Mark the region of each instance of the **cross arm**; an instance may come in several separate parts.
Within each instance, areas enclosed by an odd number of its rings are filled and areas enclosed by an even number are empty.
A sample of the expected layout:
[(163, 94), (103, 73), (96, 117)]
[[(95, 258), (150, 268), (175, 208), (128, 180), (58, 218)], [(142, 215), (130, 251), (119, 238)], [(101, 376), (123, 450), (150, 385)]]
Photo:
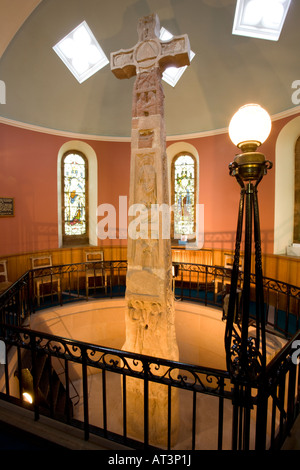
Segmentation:
[(134, 49), (126, 50), (122, 49), (118, 51), (110, 54), (110, 62), (111, 70), (117, 78), (121, 79), (130, 78), (136, 75), (136, 64), (133, 57), (134, 53)]
[(161, 42), (161, 57), (159, 58), (159, 62), (160, 68), (162, 72), (168, 67), (180, 67), (190, 65), (190, 45), (188, 36), (186, 34), (179, 36), (175, 36), (170, 40), (165, 42)]

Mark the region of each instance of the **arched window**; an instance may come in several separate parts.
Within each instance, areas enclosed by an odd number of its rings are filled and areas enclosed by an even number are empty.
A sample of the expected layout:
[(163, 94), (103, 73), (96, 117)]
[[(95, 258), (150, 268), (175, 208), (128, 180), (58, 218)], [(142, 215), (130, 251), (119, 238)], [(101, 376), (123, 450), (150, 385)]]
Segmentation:
[(62, 231), (63, 245), (74, 244), (89, 244), (88, 192), (88, 163), (87, 159), (83, 153), (76, 150), (66, 152), (62, 159), (62, 166), (61, 171), (62, 181), (61, 185), (62, 193), (61, 202), (62, 200)]
[(294, 229), (293, 242), (300, 244), (300, 136), (299, 136), (296, 143), (295, 148), (295, 193), (294, 216)]
[(297, 116), (286, 124), (281, 130), (277, 138), (275, 152), (275, 207), (274, 230), (274, 254), (287, 254), (288, 247), (292, 245), (294, 240), (295, 198), (295, 153), (296, 143), (299, 137), (300, 121), (300, 116)]
[(173, 157), (171, 168), (171, 203), (173, 207), (172, 216), (171, 236), (173, 244), (181, 244), (192, 243), (196, 241), (196, 219), (197, 187), (197, 163), (195, 157), (191, 154), (187, 152), (182, 152)]

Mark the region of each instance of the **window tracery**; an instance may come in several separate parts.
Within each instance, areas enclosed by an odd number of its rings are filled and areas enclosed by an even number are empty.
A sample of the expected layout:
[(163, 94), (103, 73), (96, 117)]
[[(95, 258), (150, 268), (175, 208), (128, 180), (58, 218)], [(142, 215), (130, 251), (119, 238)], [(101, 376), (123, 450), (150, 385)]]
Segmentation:
[(88, 243), (88, 165), (86, 157), (81, 153), (77, 151), (70, 151), (65, 154), (62, 160), (62, 204), (63, 240), (63, 244), (78, 243)]
[(196, 240), (195, 237), (196, 216), (195, 212), (196, 188), (196, 178), (197, 170), (195, 158), (190, 153), (182, 153), (175, 156), (172, 163), (172, 172), (171, 181), (172, 195), (173, 213), (172, 238), (180, 244)]

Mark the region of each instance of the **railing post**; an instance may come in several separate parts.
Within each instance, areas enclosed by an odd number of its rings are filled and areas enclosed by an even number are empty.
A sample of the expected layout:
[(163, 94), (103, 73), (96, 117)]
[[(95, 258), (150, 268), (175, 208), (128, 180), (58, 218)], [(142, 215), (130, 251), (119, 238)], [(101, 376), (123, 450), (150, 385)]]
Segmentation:
[(85, 440), (89, 440), (89, 421), (88, 400), (88, 394), (87, 373), (87, 354), (86, 350), (83, 346), (81, 350), (82, 356), (82, 378), (83, 398), (84, 420), (84, 436)]
[(70, 382), (69, 375), (69, 364), (67, 358), (66, 357), (64, 363), (65, 363), (64, 367), (65, 371), (65, 378), (66, 396), (65, 411), (67, 423), (69, 424), (70, 422), (70, 408), (69, 404), (70, 398), (70, 393), (69, 380)]
[(32, 333), (30, 336), (31, 355), (32, 357), (32, 370), (31, 372), (33, 380), (33, 391), (34, 397), (33, 401), (34, 405), (34, 412), (35, 420), (36, 422), (39, 418), (39, 395), (38, 391), (37, 370), (37, 364), (36, 357), (37, 353), (35, 341), (35, 337)]
[(223, 376), (220, 380), (220, 391), (219, 404), (218, 423), (218, 451), (222, 450), (223, 444), (223, 424), (224, 404), (224, 396), (223, 398), (224, 390), (224, 380)]
[(107, 409), (106, 390), (106, 369), (102, 369), (102, 392), (103, 410), (103, 422), (104, 436), (107, 437)]
[(149, 445), (149, 378), (148, 380), (149, 366), (147, 360), (143, 360), (144, 380), (144, 445), (145, 449), (147, 449)]
[(181, 271), (181, 302), (183, 299), (183, 268), (182, 264), (180, 265)]
[(291, 362), (290, 365), (289, 377), (288, 390), (287, 414), (287, 433), (289, 432), (293, 425), (295, 417), (295, 404), (296, 382), (296, 368), (297, 366)]
[(207, 288), (208, 284), (208, 267), (206, 264), (205, 269), (205, 306), (207, 306), (207, 302), (208, 286)]
[(113, 263), (114, 262), (110, 261), (110, 298), (114, 297), (113, 296), (113, 276), (114, 272)]
[(258, 386), (257, 403), (256, 426), (255, 446), (255, 450), (259, 451), (266, 450), (266, 444), (267, 422), (268, 400), (269, 393), (266, 381), (261, 381)]
[(170, 450), (171, 448), (171, 429), (172, 423), (171, 419), (172, 401), (171, 397), (172, 393), (172, 388), (170, 384), (168, 386), (168, 432), (167, 443), (168, 441), (167, 449)]
[(122, 377), (123, 378), (122, 382), (123, 402), (123, 436), (126, 440), (127, 436), (127, 408), (126, 389), (126, 376), (124, 373)]
[(232, 426), (232, 443), (231, 450), (236, 451), (238, 448), (238, 420), (239, 400), (239, 388), (237, 384), (234, 384), (233, 393), (232, 403), (233, 407)]
[(232, 433), (232, 450), (249, 450), (250, 438), (250, 411), (252, 407), (251, 389), (252, 389), (250, 384), (245, 385), (237, 382), (234, 385), (232, 402), (233, 406)]
[(197, 398), (195, 389), (194, 391), (193, 389), (193, 396), (192, 415), (192, 448), (193, 452), (195, 450), (196, 438), (196, 398)]

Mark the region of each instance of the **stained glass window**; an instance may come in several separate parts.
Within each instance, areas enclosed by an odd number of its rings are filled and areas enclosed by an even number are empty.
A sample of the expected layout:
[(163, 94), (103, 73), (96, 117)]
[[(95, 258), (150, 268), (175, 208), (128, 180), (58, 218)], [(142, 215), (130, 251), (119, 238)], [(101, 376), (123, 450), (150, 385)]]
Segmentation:
[(70, 152), (65, 155), (62, 161), (63, 169), (62, 173), (63, 177), (63, 224), (64, 242), (76, 240), (81, 241), (85, 241), (88, 236), (87, 217), (87, 161), (83, 154), (76, 152)]
[(181, 242), (194, 241), (195, 237), (195, 178), (196, 170), (194, 157), (188, 154), (181, 154), (174, 158), (172, 168), (172, 183), (173, 209), (173, 237)]

